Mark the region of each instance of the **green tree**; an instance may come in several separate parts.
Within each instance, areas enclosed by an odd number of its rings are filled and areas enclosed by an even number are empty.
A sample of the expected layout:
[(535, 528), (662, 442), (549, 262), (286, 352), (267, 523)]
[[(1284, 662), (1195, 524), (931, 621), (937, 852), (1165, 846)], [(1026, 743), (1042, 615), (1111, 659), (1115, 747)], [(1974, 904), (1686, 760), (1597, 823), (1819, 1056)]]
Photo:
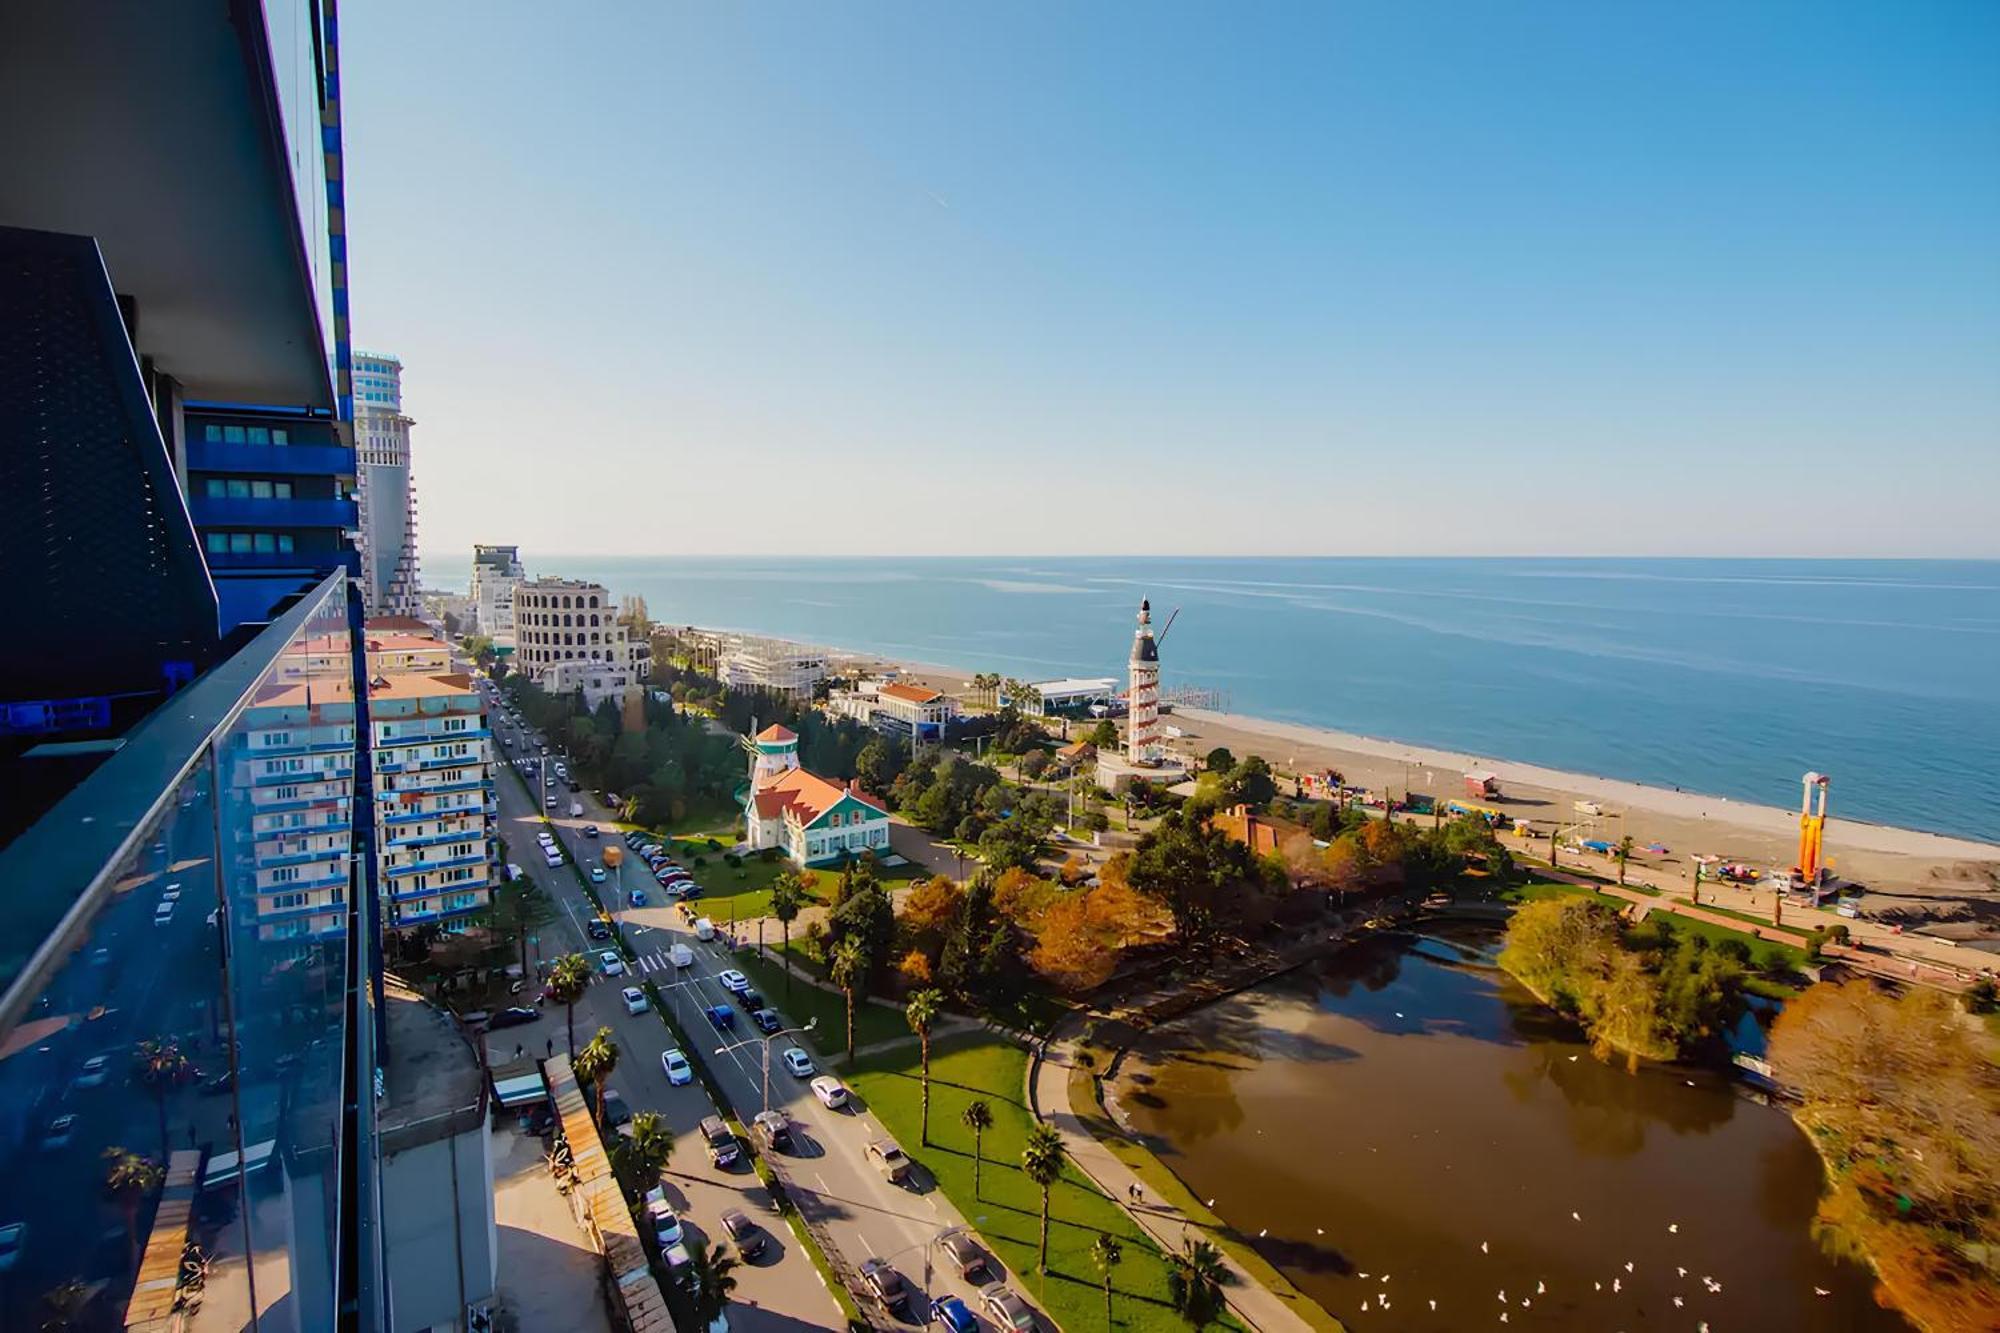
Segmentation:
[(577, 1054), (574, 1036), (574, 1004), (586, 994), (593, 974), (588, 960), (581, 953), (571, 953), (557, 960), (552, 969), (546, 987), (548, 997), (565, 1006), (567, 1045), (570, 1057), (573, 1062)]
[(738, 1265), (737, 1259), (724, 1248), (718, 1247), (712, 1250), (706, 1242), (694, 1239), (688, 1246), (693, 1278), (693, 1302), (699, 1328), (707, 1329), (721, 1317), (737, 1284), (733, 1271)]
[(787, 869), (775, 877), (770, 888), (770, 911), (780, 921), (787, 997), (791, 994), (792, 970), (790, 963), (789, 936), (792, 922), (797, 918), (811, 897), (803, 877), (797, 870)]
[(843, 993), (846, 1005), (846, 1048), (847, 1062), (851, 1067), (854, 1057), (854, 1011), (857, 989), (864, 984), (870, 967), (870, 961), (864, 944), (859, 938), (851, 937), (840, 940), (833, 947), (829, 959), (829, 974), (832, 981)]
[(611, 1028), (602, 1026), (572, 1061), (577, 1077), (593, 1087), (596, 1120), (603, 1129), (605, 1083), (618, 1064), (620, 1053)]
[(556, 908), (546, 893), (528, 877), (520, 876), (502, 885), (494, 895), (487, 915), (487, 924), (504, 939), (511, 938), (516, 942), (522, 977), (528, 976), (528, 936), (555, 919)]
[(1219, 745), (1210, 750), (1205, 757), (1203, 763), (1204, 769), (1211, 772), (1228, 773), (1236, 767), (1235, 755), (1227, 748)]
[(134, 1048), (134, 1074), (154, 1099), (157, 1113), (161, 1160), (165, 1161), (171, 1152), (168, 1137), (167, 1100), (171, 1093), (191, 1081), (195, 1074), (194, 1067), (173, 1038), (142, 1039)]
[(113, 1146), (105, 1149), (103, 1156), (106, 1166), (104, 1181), (105, 1194), (120, 1207), (124, 1219), (133, 1270), (137, 1270), (141, 1257), (137, 1228), (137, 1215), (144, 1202), (164, 1181), (164, 1171), (157, 1163), (122, 1147)]
[(635, 1114), (627, 1134), (617, 1135), (611, 1150), (613, 1166), (628, 1195), (636, 1200), (657, 1182), (675, 1147), (675, 1136), (658, 1113), (646, 1111)]
[(980, 1197), (981, 1183), (981, 1169), (983, 1165), (983, 1133), (993, 1125), (994, 1120), (989, 1104), (982, 1099), (973, 1099), (964, 1109), (961, 1116), (962, 1123), (973, 1132), (975, 1143), (975, 1198)]
[(906, 1004), (906, 1020), (913, 1031), (919, 1036), (921, 1045), (921, 1117), (920, 1142), (928, 1146), (928, 1126), (931, 1037), (932, 1025), (941, 1012), (944, 998), (942, 992), (934, 988), (924, 988), (911, 994)]
[(1091, 1251), (1093, 1259), (1101, 1274), (1104, 1296), (1107, 1333), (1113, 1326), (1113, 1272), (1123, 1261), (1123, 1250), (1120, 1241), (1109, 1233), (1100, 1233), (1092, 1243)]
[(1221, 1320), (1224, 1307), (1222, 1288), (1228, 1276), (1220, 1251), (1209, 1241), (1188, 1236), (1178, 1250), (1167, 1254), (1170, 1303), (1180, 1318), (1192, 1328), (1198, 1330)]
[(1041, 1200), (1038, 1271), (1044, 1274), (1048, 1271), (1047, 1255), (1048, 1251), (1051, 1189), (1060, 1176), (1065, 1156), (1060, 1134), (1050, 1126), (1038, 1123), (1030, 1130), (1023, 1149), (1022, 1168), (1026, 1177), (1039, 1187)]
[(1107, 717), (1098, 721), (1085, 736), (1086, 740), (1099, 751), (1114, 751), (1118, 748), (1120, 740), (1119, 730), (1115, 722)]
[(1612, 857), (1618, 868), (1618, 882), (1622, 887), (1626, 881), (1627, 866), (1634, 852), (1634, 840), (1629, 834), (1620, 838), (1613, 848)]

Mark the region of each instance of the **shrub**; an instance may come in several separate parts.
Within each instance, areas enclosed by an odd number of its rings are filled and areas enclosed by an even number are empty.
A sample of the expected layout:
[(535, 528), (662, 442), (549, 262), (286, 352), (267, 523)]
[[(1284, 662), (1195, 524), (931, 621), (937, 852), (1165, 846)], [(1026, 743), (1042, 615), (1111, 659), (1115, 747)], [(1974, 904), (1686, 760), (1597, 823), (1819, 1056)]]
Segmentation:
[(742, 865), (742, 858), (733, 853), (725, 853), (723, 859), (725, 864), (732, 869), (739, 869)]
[(705, 845), (707, 850), (713, 852), (718, 852), (723, 850), (724, 845), (720, 840), (710, 836), (706, 841)]
[(758, 854), (761, 860), (767, 863), (773, 862), (778, 859), (780, 852), (779, 847), (773, 846), (762, 849)]
[(707, 857), (698, 855), (692, 858), (692, 864), (694, 868), (699, 869), (705, 867), (707, 863)]

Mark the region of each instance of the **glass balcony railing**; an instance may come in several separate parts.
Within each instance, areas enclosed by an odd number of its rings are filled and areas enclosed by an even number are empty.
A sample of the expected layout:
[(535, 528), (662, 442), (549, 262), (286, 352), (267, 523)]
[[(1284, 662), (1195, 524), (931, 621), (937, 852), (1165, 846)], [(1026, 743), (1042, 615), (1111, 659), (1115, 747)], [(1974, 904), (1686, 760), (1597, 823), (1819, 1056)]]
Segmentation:
[[(355, 1164), (372, 1160), (372, 1117), (344, 1118), (347, 1069), (374, 1067), (372, 1023), (349, 1021), (359, 1003), (352, 931), (276, 941), (258, 927), (254, 816), (266, 813), (245, 761), (247, 733), (261, 728), (256, 700), (295, 675), (307, 641), (347, 640), (347, 581), (335, 574), (124, 737), (123, 747), (0, 853), (0, 884), (36, 890), (0, 894), (0, 1226), (10, 1256), (0, 1277), (0, 1329), (46, 1328), (52, 1293), (87, 1304), (77, 1329), (176, 1323), (177, 1281), (189, 1246), (208, 1262), (200, 1323), (290, 1331), (335, 1327), (341, 1260), (338, 1219), (371, 1191)], [(328, 674), (349, 669), (346, 655), (330, 653)]]

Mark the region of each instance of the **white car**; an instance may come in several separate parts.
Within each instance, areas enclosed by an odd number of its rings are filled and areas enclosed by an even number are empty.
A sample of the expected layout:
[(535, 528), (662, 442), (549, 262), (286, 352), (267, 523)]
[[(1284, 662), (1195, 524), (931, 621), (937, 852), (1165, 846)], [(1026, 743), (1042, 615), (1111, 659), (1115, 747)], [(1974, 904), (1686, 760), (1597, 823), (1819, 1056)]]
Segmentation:
[(829, 1109), (836, 1109), (846, 1104), (848, 1097), (848, 1092), (837, 1078), (829, 1075), (814, 1078), (809, 1086), (820, 1102)]
[(662, 1053), (661, 1063), (670, 1085), (679, 1086), (690, 1084), (693, 1079), (691, 1065), (680, 1049), (671, 1048)]
[(80, 1073), (76, 1080), (76, 1087), (95, 1087), (103, 1084), (107, 1080), (109, 1060), (107, 1056), (98, 1055), (88, 1058), (83, 1064)]
[(783, 1052), (782, 1060), (787, 1070), (796, 1077), (806, 1078), (815, 1074), (815, 1067), (810, 1057), (799, 1047), (790, 1047)]
[(749, 989), (749, 982), (747, 977), (743, 972), (733, 969), (725, 969), (718, 974), (717, 979), (724, 988), (735, 994), (740, 995)]
[(627, 987), (622, 990), (621, 995), (628, 1014), (634, 1015), (647, 1012), (650, 1007), (648, 999), (644, 991), (637, 987)]
[(612, 950), (606, 950), (599, 953), (599, 961), (603, 974), (609, 976), (623, 975), (626, 970), (625, 966), (619, 954)]
[(600, 867), (593, 867), (589, 872), (589, 877), (592, 884), (599, 885), (605, 883), (606, 879), (605, 871)]
[(683, 1238), (682, 1224), (675, 1211), (665, 1197), (663, 1187), (657, 1186), (646, 1194), (646, 1211), (659, 1244), (663, 1250), (668, 1246), (679, 1243)]
[(182, 883), (175, 882), (167, 884), (161, 895), (162, 901), (177, 902), (182, 894)]

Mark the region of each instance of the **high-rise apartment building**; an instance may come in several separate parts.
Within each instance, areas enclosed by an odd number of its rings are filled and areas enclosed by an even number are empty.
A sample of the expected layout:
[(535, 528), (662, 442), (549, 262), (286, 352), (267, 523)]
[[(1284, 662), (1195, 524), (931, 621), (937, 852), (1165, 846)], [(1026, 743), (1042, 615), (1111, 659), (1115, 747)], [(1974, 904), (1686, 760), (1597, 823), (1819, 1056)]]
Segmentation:
[[(382, 927), (455, 916), (491, 875), (484, 726), (438, 658), (402, 648), (370, 661), (363, 624), (348, 314), (337, 0), (197, 0), (115, 8), (0, 0), (0, 119), (17, 142), (0, 187), (0, 477), (0, 548), (11, 591), (0, 668), (0, 1001), (0, 1181), (0, 1284), (0, 1327), (38, 1327), (61, 1292), (70, 1328), (191, 1329), (218, 1321), (271, 1333), (465, 1328), (495, 1292), (487, 1085), (474, 1049), (443, 1014), (382, 970)], [(104, 1155), (115, 1147), (158, 1168), (115, 1241), (106, 1239)], [(198, 1319), (184, 1302), (182, 1255), (194, 1243), (208, 1259)]]
[(621, 697), (628, 687), (639, 684), (648, 646), (634, 641), (627, 624), (619, 618), (617, 601), (598, 583), (549, 577), (519, 584), (514, 591), (515, 669), (553, 692), (570, 693), (581, 689), (592, 706), (604, 699)]
[(520, 560), (518, 545), (475, 545), (470, 595), (472, 600), (476, 632), (500, 643), (512, 644), (515, 640), (515, 589), (524, 580), (524, 570)]
[(411, 467), (411, 428), (415, 422), (402, 410), (401, 361), (395, 357), (365, 351), (356, 353), (354, 370), (360, 567), (364, 601), (371, 615), (418, 616), (421, 612), (417, 546), (417, 497)]

